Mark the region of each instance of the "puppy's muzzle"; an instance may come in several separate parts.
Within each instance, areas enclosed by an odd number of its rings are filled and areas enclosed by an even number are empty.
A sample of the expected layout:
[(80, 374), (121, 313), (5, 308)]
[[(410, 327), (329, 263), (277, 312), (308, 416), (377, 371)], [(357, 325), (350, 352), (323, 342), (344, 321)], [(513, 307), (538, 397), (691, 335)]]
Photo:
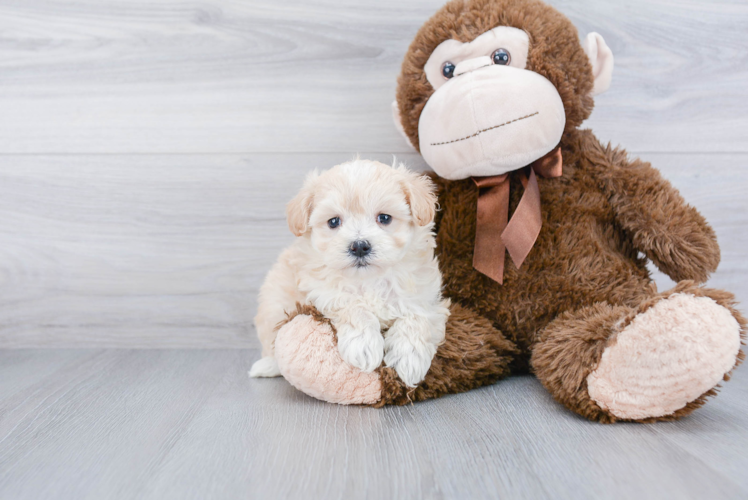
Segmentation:
[(371, 245), (368, 241), (364, 240), (358, 240), (351, 243), (348, 250), (349, 254), (359, 259), (363, 259), (371, 253)]

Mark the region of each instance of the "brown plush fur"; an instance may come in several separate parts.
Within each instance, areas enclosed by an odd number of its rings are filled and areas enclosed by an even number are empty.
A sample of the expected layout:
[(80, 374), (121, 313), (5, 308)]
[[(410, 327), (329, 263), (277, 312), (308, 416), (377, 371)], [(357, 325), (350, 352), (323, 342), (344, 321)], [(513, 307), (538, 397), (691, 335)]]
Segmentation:
[(492, 383), (510, 374), (510, 362), (518, 352), (513, 343), (504, 338), (501, 332), (494, 328), (487, 319), (479, 317), (469, 310), (459, 305), (452, 305), (445, 343), (439, 348), (426, 377), (415, 389), (409, 388), (402, 383), (392, 368), (380, 368), (383, 391), (382, 400), (375, 406), (382, 406), (386, 404), (403, 404), (437, 397), (450, 393), (462, 392)]
[[(745, 332), (746, 320), (734, 307), (734, 297), (729, 292), (699, 287), (692, 281), (683, 281), (673, 289), (646, 300), (637, 307), (613, 306), (606, 303), (599, 303), (574, 311), (565, 312), (547, 326), (532, 353), (532, 365), (538, 378), (554, 397), (558, 401), (581, 415), (590, 419), (608, 423), (614, 422), (619, 419), (600, 408), (587, 394), (587, 377), (596, 367), (605, 348), (615, 341), (616, 335), (628, 326), (634, 318), (660, 301), (676, 293), (685, 293), (699, 297), (708, 297), (730, 310)], [(659, 420), (672, 420), (688, 414), (705, 403), (707, 398), (716, 394), (716, 389), (712, 389), (673, 414), (662, 417), (642, 420), (648, 422)], [(742, 362), (744, 354), (741, 350), (736, 366)], [(725, 374), (725, 380), (729, 380), (729, 374)]]
[[(718, 266), (720, 256), (715, 234), (701, 215), (648, 163), (629, 159), (625, 151), (600, 144), (590, 131), (577, 129), (593, 108), (591, 68), (572, 23), (554, 9), (536, 0), (459, 0), (448, 3), (420, 29), (406, 55), (398, 82), (397, 99), (405, 131), (414, 145), (418, 143), (418, 123), (423, 106), (434, 91), (422, 70), (431, 52), (440, 42), (452, 38), (466, 42), (501, 24), (526, 30), (530, 38), (528, 68), (546, 77), (556, 86), (563, 100), (568, 122), (562, 139), (563, 177), (538, 180), (542, 203), (542, 229), (536, 244), (519, 270), (507, 256), (502, 286), (472, 268), (478, 191), (472, 180), (449, 181), (433, 176), (439, 190), (440, 211), (437, 218), (437, 252), (444, 277), (445, 293), (454, 303), (444, 346), (440, 347), (425, 381), (410, 393), (389, 368), (380, 371), (384, 389), (382, 404), (402, 404), (489, 384), (512, 372), (533, 371), (557, 400), (584, 417), (610, 423), (617, 419), (601, 408), (587, 395), (586, 376), (597, 367), (604, 349), (633, 317), (663, 298), (678, 291), (707, 296), (731, 310), (745, 334), (746, 320), (734, 309), (732, 294), (698, 287)], [(658, 295), (640, 252), (676, 281), (685, 280), (675, 290)], [(519, 171), (511, 174), (510, 214), (516, 207), (523, 192)], [(675, 413), (657, 420), (678, 418), (701, 406), (715, 391), (711, 390)]]
[[(701, 283), (717, 267), (719, 252), (713, 231), (697, 211), (684, 203), (677, 191), (648, 164), (635, 161), (633, 170), (620, 151), (601, 146), (589, 131), (574, 131), (565, 135), (562, 144), (565, 171), (561, 178), (538, 180), (542, 202), (543, 227), (534, 247), (519, 270), (507, 259), (502, 286), (471, 267), (476, 220), (477, 189), (471, 179), (452, 181), (434, 178), (440, 189), (440, 214), (437, 231), (437, 250), (448, 296), (488, 318), (529, 356), (529, 348), (536, 340), (536, 333), (562, 312), (601, 302), (637, 307), (642, 301), (655, 295), (656, 289), (646, 268), (646, 261), (637, 255), (642, 251), (675, 280), (690, 278)], [(515, 209), (523, 192), (519, 172), (512, 173), (510, 210)]]

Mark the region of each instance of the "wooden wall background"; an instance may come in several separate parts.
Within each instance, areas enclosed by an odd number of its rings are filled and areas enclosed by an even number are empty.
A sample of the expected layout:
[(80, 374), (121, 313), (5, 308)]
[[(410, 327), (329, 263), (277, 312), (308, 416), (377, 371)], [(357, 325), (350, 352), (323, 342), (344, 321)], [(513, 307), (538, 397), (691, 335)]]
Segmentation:
[[(0, 0), (0, 347), (257, 347), (252, 324), (258, 285), (280, 249), (292, 240), (284, 222), (283, 207), (299, 186), (304, 173), (314, 167), (328, 167), (357, 154), (390, 162), (393, 154), (417, 168), (425, 167), (390, 124), (390, 106), (401, 59), (417, 28), (444, 2), (439, 0), (269, 1)], [(624, 145), (630, 152), (653, 162), (714, 225), (723, 249), (723, 262), (710, 284), (734, 291), (743, 302), (748, 300), (748, 85), (748, 4), (743, 0), (557, 0), (551, 2), (572, 19), (583, 35), (592, 30), (602, 33), (617, 58), (612, 89), (600, 97), (589, 123), (601, 139)], [(661, 289), (670, 284), (658, 274)]]

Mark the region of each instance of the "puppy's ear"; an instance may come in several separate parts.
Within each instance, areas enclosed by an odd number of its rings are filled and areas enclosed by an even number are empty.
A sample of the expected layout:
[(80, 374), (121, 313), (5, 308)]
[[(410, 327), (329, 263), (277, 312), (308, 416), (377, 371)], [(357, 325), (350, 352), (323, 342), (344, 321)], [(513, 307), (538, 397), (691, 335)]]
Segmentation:
[(307, 176), (304, 185), (300, 191), (286, 206), (287, 223), (292, 233), (297, 237), (302, 235), (307, 231), (313, 203), (314, 195), (314, 180), (319, 176), (316, 170)]
[(412, 172), (401, 165), (398, 169), (405, 175), (402, 185), (406, 200), (410, 207), (413, 218), (419, 225), (424, 226), (434, 221), (436, 210), (437, 197), (435, 192), (436, 188), (431, 179), (427, 176)]

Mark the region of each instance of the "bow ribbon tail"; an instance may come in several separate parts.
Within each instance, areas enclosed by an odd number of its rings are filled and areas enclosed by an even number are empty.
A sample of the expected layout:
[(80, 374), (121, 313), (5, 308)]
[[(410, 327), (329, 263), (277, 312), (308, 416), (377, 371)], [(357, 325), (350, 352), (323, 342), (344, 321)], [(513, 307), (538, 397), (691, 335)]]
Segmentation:
[(473, 261), (473, 267), (480, 272), (501, 284), (503, 279), (505, 246), (501, 236), (504, 229), (507, 225), (509, 205), (509, 193), (510, 183), (507, 175), (493, 177), (473, 179), (479, 189), (477, 209), (477, 221)]
[(475, 269), (499, 283), (503, 285), (504, 258), (505, 250), (508, 250), (516, 268), (520, 267), (531, 250), (541, 231), (542, 223), (540, 192), (536, 175), (546, 178), (560, 177), (563, 173), (562, 148), (558, 147), (526, 167), (530, 175), (524, 174), (520, 177), (525, 191), (510, 221), (508, 221), (510, 185), (508, 174), (485, 177), (472, 177), (479, 190), (477, 213), (477, 221), (473, 263)]
[(540, 205), (540, 193), (534, 169), (529, 168), (529, 178), (523, 177), (523, 182), (525, 190), (521, 199), (511, 219), (501, 233), (501, 238), (515, 265), (519, 269), (532, 248), (540, 233), (542, 223)]

